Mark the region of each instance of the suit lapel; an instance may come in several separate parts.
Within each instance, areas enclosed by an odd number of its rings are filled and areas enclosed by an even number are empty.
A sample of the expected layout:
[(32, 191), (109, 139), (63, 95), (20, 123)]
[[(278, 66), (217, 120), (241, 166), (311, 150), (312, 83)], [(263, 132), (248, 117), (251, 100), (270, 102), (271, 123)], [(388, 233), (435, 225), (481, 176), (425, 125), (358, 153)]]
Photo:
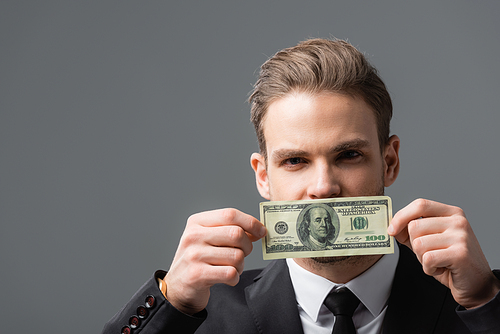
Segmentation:
[[(450, 300), (448, 288), (423, 272), (420, 264), (411, 250), (404, 246), (400, 246), (400, 255), (390, 296), (388, 302), (389, 306), (384, 319), (383, 334), (416, 334), (440, 332), (435, 328), (443, 325), (438, 324), (439, 316), (444, 316), (442, 307), (449, 308)], [(302, 326), (298, 311), (295, 295), (285, 260), (277, 260), (266, 267), (259, 276), (254, 279), (254, 283), (245, 288), (245, 297), (251, 314), (260, 333), (280, 333), (303, 334)], [(452, 305), (453, 316), (456, 317)]]
[(245, 290), (245, 294), (248, 306), (260, 333), (280, 333), (303, 334), (303, 330), (298, 311), (295, 295), (285, 260), (278, 260), (268, 265), (262, 273), (255, 278), (255, 283), (249, 286)]
[(422, 271), (421, 266), (411, 250), (404, 246), (400, 246), (401, 255), (399, 259), (391, 292), (388, 302), (388, 307), (383, 326), (383, 334), (390, 334), (403, 333), (408, 334), (433, 333), (440, 315), (442, 306), (445, 300), (448, 289), (433, 278), (427, 275)]

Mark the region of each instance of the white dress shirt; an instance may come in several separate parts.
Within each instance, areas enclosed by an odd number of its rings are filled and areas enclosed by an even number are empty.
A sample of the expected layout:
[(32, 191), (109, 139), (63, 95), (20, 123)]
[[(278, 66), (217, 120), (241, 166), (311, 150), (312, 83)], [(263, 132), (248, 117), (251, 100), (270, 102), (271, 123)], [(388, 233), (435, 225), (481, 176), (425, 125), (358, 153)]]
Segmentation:
[(286, 259), (295, 293), (300, 317), (305, 334), (331, 334), (334, 322), (334, 316), (323, 304), (324, 300), (332, 289), (346, 286), (356, 295), (361, 302), (353, 316), (353, 321), (358, 334), (380, 334), (382, 330), (382, 324), (387, 308), (387, 301), (390, 295), (393, 280), (399, 256), (399, 249), (396, 243), (393, 254), (385, 255), (374, 265), (359, 276), (345, 284), (337, 284), (310, 272), (300, 266), (292, 259)]

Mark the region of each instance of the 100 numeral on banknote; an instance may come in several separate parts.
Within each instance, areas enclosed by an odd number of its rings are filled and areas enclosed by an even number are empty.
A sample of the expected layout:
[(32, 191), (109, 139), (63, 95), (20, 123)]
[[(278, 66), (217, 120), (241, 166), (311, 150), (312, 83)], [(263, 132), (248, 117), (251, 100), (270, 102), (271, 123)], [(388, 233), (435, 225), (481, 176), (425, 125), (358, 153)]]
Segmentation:
[(348, 197), (328, 199), (296, 201), (264, 202), (260, 203), (260, 211), (261, 221), (266, 227), (269, 233), (262, 239), (263, 255), (264, 260), (284, 258), (318, 257), (385, 254), (394, 253), (394, 239), (387, 234), (387, 228), (392, 218), (392, 203), (390, 197), (384, 196), (374, 196), (370, 197)]

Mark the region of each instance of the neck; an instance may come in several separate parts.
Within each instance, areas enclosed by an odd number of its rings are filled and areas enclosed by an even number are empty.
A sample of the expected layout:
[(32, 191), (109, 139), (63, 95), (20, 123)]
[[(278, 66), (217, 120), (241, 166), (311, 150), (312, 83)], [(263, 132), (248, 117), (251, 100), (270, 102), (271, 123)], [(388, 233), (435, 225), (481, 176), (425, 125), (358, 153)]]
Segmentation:
[(376, 263), (383, 255), (364, 255), (362, 256), (328, 257), (318, 258), (299, 258), (293, 259), (296, 263), (305, 269), (315, 274), (323, 277), (335, 283), (343, 284), (348, 282), (363, 273)]

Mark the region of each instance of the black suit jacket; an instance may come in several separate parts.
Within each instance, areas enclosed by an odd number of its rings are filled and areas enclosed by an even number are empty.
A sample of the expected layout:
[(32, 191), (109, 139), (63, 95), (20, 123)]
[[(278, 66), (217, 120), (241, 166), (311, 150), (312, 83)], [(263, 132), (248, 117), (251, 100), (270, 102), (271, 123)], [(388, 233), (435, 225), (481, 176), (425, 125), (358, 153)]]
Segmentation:
[[(128, 324), (131, 316), (137, 315), (139, 305), (144, 305), (146, 296), (153, 296), (156, 301), (147, 313), (133, 333), (151, 334), (166, 333), (253, 333), (303, 333), (294, 292), (285, 260), (272, 261), (264, 270), (251, 270), (243, 273), (237, 286), (233, 287), (219, 284), (212, 287), (209, 304), (205, 310), (193, 316), (186, 315), (176, 310), (160, 293), (155, 279), (151, 279), (134, 295), (129, 303), (106, 324), (103, 333), (121, 333), (122, 327)], [(437, 333), (500, 333), (500, 296), (498, 296), (484, 308), (471, 311), (456, 311), (457, 305), (448, 289), (433, 278), (424, 274), (420, 264), (408, 248), (401, 246), (400, 256), (383, 325), (383, 334), (402, 333), (408, 334)], [(166, 272), (159, 271), (154, 275), (161, 276)]]

